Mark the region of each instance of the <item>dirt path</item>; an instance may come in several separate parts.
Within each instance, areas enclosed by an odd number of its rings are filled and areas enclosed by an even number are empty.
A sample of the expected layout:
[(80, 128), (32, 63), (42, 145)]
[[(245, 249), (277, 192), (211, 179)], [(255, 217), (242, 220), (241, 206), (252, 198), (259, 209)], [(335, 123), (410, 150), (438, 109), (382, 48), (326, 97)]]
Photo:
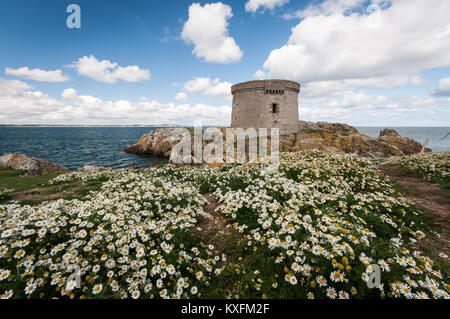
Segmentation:
[(197, 235), (209, 237), (209, 241), (213, 244), (220, 254), (225, 254), (227, 257), (227, 261), (231, 252), (236, 249), (237, 242), (243, 238), (242, 235), (237, 232), (221, 213), (218, 209), (219, 204), (210, 193), (201, 195), (206, 199), (208, 203), (204, 208), (205, 212), (212, 216), (212, 219), (206, 218), (202, 218), (197, 229)]
[(450, 192), (442, 188), (435, 184), (428, 183), (422, 180), (407, 174), (399, 168), (395, 166), (383, 166), (379, 169), (384, 175), (399, 185), (406, 189), (406, 194), (403, 196), (410, 201), (434, 213), (433, 224), (441, 229), (441, 238), (432, 242), (430, 238), (425, 240), (420, 246), (429, 245), (435, 246), (430, 248), (436, 248), (439, 252), (443, 252), (450, 256)]
[(223, 217), (217, 209), (219, 204), (213, 197), (210, 193), (202, 195), (209, 203), (205, 206), (205, 212), (212, 216), (213, 219), (204, 218), (199, 225), (201, 233), (208, 235), (213, 236), (219, 233), (223, 233), (227, 232), (229, 226)]

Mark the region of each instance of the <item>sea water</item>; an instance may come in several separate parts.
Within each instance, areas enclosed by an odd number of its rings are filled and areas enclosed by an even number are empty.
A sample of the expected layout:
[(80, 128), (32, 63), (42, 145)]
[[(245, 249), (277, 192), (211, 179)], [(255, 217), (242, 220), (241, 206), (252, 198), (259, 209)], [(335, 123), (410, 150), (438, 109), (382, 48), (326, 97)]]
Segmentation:
[[(128, 167), (132, 161), (140, 167), (147, 167), (157, 164), (167, 163), (167, 159), (157, 157), (128, 154), (123, 151), (126, 146), (137, 141), (142, 136), (157, 128), (149, 127), (0, 127), (0, 155), (7, 153), (20, 153), (46, 160), (65, 166), (72, 170), (88, 165), (116, 168)], [(450, 150), (450, 135), (443, 139), (450, 131), (450, 127), (434, 127), (430, 128), (424, 127), (393, 127), (400, 135), (411, 138), (423, 144), (428, 137), (429, 141), (428, 147), (436, 151)], [(377, 138), (382, 127), (357, 127), (359, 132)]]

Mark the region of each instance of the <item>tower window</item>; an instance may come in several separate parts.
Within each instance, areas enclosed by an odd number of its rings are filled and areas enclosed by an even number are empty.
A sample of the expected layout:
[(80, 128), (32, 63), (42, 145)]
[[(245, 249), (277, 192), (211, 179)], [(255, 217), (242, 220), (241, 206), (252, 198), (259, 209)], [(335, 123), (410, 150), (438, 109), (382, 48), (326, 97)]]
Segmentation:
[(278, 104), (274, 103), (272, 105), (272, 113), (278, 113), (279, 111), (279, 109)]

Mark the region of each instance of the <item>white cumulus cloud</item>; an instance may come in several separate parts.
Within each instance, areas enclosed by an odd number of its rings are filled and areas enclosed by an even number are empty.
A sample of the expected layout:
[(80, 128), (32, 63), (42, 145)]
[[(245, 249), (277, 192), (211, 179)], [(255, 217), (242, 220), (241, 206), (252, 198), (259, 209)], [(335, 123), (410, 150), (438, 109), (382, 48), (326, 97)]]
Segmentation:
[(281, 6), (289, 2), (289, 0), (249, 0), (245, 5), (245, 10), (249, 12), (255, 12), (260, 8), (272, 10), (276, 7)]
[(60, 99), (54, 98), (43, 92), (35, 91), (29, 84), (15, 80), (6, 80), (0, 78), (0, 123), (5, 124), (127, 124), (170, 124), (193, 125), (194, 120), (202, 120), (205, 125), (219, 125), (226, 126), (230, 124), (231, 112), (231, 107), (227, 105), (214, 106), (203, 104), (185, 104), (163, 103), (143, 97), (136, 102), (126, 100), (110, 101), (93, 96), (80, 94), (73, 88), (64, 89)]
[(80, 59), (69, 66), (77, 70), (78, 74), (94, 79), (94, 80), (106, 83), (116, 83), (119, 79), (128, 82), (136, 82), (149, 79), (150, 77), (150, 70), (146, 69), (141, 69), (136, 65), (132, 65), (124, 67), (118, 66), (118, 64), (105, 60), (99, 61), (94, 55), (80, 57)]
[(389, 89), (409, 85), (415, 85), (417, 86), (422, 85), (426, 82), (418, 76), (412, 75), (388, 75), (390, 76), (385, 76), (360, 79), (347, 79), (341, 80), (319, 81), (309, 82), (302, 86), (301, 92), (302, 96), (306, 96), (310, 97), (315, 96), (340, 96), (350, 90), (355, 90), (368, 88), (377, 89)]
[[(433, 126), (446, 125), (446, 120), (450, 115), (450, 109), (444, 106), (445, 102), (429, 97), (407, 96), (388, 97), (383, 95), (374, 95), (368, 94), (362, 91), (356, 91), (350, 90), (340, 96), (332, 97), (327, 96), (307, 97), (300, 97), (300, 101), (299, 116), (301, 120), (314, 121), (321, 121), (345, 123), (362, 126), (383, 126), (383, 127), (404, 125), (405, 126)], [(425, 109), (427, 117), (423, 116)]]
[(442, 78), (444, 79), (440, 79), (437, 89), (433, 92), (433, 95), (440, 96), (450, 96), (450, 78)]
[[(326, 0), (319, 3), (310, 3), (305, 9), (299, 10), (293, 13), (286, 13), (283, 18), (289, 19), (298, 18), (302, 18), (319, 15), (327, 15), (339, 13), (346, 13), (350, 10), (358, 9), (362, 9), (364, 3), (367, 3), (367, 0)], [(376, 1), (372, 1), (372, 4), (378, 5), (380, 8), (386, 6), (389, 0), (378, 0)]]
[[(318, 14), (306, 17), (294, 28), (287, 44), (280, 48), (272, 51), (264, 64), (264, 68), (273, 76), (295, 80), (305, 83), (318, 81), (376, 79), (384, 77), (402, 77), (411, 79), (417, 76), (423, 70), (450, 66), (450, 38), (448, 12), (450, 12), (450, 1), (432, 0), (395, 0), (391, 5), (370, 14), (364, 10), (359, 13), (346, 14), (333, 12), (343, 10), (333, 9), (326, 10), (319, 8)], [(356, 6), (362, 1), (352, 1), (327, 1), (335, 3), (349, 3)]]
[(198, 77), (194, 79), (185, 83), (183, 89), (187, 92), (192, 93), (196, 93), (208, 96), (216, 96), (231, 97), (231, 88), (232, 84), (226, 81), (220, 82), (220, 78), (213, 79), (206, 77)]
[(221, 63), (227, 63), (238, 62), (242, 58), (243, 53), (233, 38), (228, 35), (228, 20), (233, 16), (231, 7), (220, 2), (216, 3), (206, 4), (203, 6), (198, 3), (193, 3), (189, 8), (189, 17), (183, 28), (181, 36), (184, 41), (194, 44), (194, 48), (193, 53), (199, 58), (203, 58), (206, 62)]
[(179, 92), (174, 98), (175, 100), (180, 101), (186, 100), (188, 98), (187, 94), (183, 92)]
[(64, 103), (49, 96), (49, 95), (39, 91), (34, 91), (32, 87), (26, 83), (16, 80), (12, 80), (0, 79), (0, 115), (3, 119), (3, 123), (13, 123), (32, 118), (41, 115), (59, 111), (64, 107)]
[(33, 80), (43, 82), (64, 82), (69, 80), (68, 76), (63, 74), (61, 70), (52, 70), (48, 71), (39, 69), (38, 68), (34, 69), (30, 69), (27, 67), (23, 67), (15, 69), (7, 67), (5, 69), (5, 74), (10, 75), (29, 80)]
[(257, 70), (254, 75), (254, 77), (261, 80), (262, 79), (266, 78), (266, 76), (267, 76), (263, 70)]

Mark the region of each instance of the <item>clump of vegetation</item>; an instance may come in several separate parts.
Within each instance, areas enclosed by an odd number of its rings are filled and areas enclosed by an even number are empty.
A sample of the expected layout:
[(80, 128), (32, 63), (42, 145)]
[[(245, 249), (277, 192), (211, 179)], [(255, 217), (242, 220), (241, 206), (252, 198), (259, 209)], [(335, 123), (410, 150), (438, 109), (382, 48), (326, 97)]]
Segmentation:
[(12, 189), (8, 189), (0, 186), (0, 202), (2, 201), (9, 200), (11, 198), (9, 194), (14, 191)]

